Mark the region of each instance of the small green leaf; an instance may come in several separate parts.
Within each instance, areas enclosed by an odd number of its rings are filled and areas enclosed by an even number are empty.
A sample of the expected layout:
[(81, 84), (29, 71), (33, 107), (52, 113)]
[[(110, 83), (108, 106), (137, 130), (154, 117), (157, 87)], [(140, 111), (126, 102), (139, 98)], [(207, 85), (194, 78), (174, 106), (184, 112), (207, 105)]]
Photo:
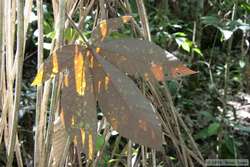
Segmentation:
[(220, 19), (216, 16), (203, 16), (205, 17), (201, 17), (201, 19), (202, 23), (207, 25), (211, 25), (216, 26), (214, 25), (219, 25)]
[(73, 39), (74, 36), (76, 31), (75, 30), (71, 28), (66, 28), (68, 29), (65, 29), (64, 35), (66, 40), (70, 40), (69, 41)]
[(234, 138), (232, 138), (227, 135), (226, 137), (225, 135), (224, 143), (226, 147), (232, 155), (234, 155), (236, 150), (235, 149), (235, 143), (233, 139)]
[(193, 51), (198, 54), (198, 55), (203, 56), (203, 54), (199, 48), (193, 48)]
[(190, 43), (186, 41), (184, 42), (183, 42), (181, 46), (183, 50), (188, 51), (186, 52), (190, 52)]
[(105, 141), (104, 136), (100, 135), (98, 135), (96, 141), (96, 150), (100, 150), (103, 145), (104, 145)]
[(177, 37), (186, 37), (188, 35), (186, 33), (182, 32), (179, 32), (172, 34)]
[(233, 34), (233, 31), (223, 29), (219, 27), (218, 28), (222, 34), (222, 42), (224, 40), (225, 41), (229, 39), (230, 39)]
[(46, 37), (51, 39), (55, 38), (55, 31), (51, 31), (53, 32), (49, 32), (49, 33), (45, 35)]
[(215, 123), (211, 123), (207, 128), (202, 129), (199, 133), (195, 135), (195, 139), (205, 139), (209, 137), (217, 134), (220, 127), (220, 124), (216, 122), (213, 122)]

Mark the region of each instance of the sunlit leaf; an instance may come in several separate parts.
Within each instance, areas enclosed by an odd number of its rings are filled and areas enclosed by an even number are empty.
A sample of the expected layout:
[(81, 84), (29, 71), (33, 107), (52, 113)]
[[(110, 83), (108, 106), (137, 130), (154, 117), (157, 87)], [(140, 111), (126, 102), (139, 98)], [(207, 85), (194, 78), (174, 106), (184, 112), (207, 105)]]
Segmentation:
[(203, 56), (203, 54), (199, 48), (193, 48), (193, 51), (198, 54), (198, 55)]

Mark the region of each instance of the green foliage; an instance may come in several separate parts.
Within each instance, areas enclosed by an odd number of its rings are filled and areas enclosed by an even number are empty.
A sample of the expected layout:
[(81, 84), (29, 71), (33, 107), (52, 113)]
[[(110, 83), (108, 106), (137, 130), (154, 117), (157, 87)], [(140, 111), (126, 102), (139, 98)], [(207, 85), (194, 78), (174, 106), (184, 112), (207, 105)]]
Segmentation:
[(219, 133), (220, 124), (217, 122), (212, 122), (214, 123), (210, 123), (209, 126), (199, 131), (199, 133), (195, 135), (195, 139), (206, 139), (211, 136), (216, 135), (217, 135), (218, 131)]

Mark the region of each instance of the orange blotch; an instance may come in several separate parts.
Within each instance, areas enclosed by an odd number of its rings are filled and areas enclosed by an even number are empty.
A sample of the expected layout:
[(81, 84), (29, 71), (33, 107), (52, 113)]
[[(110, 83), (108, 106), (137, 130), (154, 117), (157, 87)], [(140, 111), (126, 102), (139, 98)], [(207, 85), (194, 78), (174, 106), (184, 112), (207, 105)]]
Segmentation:
[(183, 65), (180, 65), (174, 68), (171, 68), (171, 74), (173, 77), (177, 77), (181, 76), (190, 75), (196, 73), (196, 72), (190, 69)]
[(81, 134), (82, 144), (83, 146), (85, 142), (85, 131), (82, 127), (80, 130)]
[(144, 131), (147, 131), (147, 125), (146, 121), (140, 120), (137, 122), (139, 123), (139, 127)]
[(71, 120), (71, 124), (73, 128), (75, 125), (75, 120), (74, 116), (72, 116)]
[(128, 22), (132, 19), (132, 16), (123, 16), (121, 17), (123, 22), (123, 23), (127, 23)]
[(91, 131), (88, 136), (88, 156), (90, 160), (93, 160), (93, 137)]
[(159, 81), (164, 81), (164, 74), (163, 67), (161, 65), (157, 64), (152, 64), (151, 67), (151, 71), (156, 79)]
[(102, 20), (100, 23), (100, 31), (102, 39), (103, 41), (104, 39), (108, 34), (108, 25), (106, 20)]
[(52, 66), (53, 64), (52, 72), (56, 74), (56, 72), (57, 74), (59, 70), (58, 63), (58, 58), (56, 53), (54, 52), (52, 55)]
[(105, 90), (109, 89), (108, 88), (109, 80), (110, 80), (109, 76), (105, 76), (105, 81), (104, 79), (105, 83), (104, 81), (105, 85)]
[(79, 51), (77, 46), (76, 49), (74, 57), (74, 67), (76, 86), (76, 92), (81, 96), (83, 96), (85, 92), (86, 85), (85, 74), (84, 59), (82, 53), (80, 52)]
[(97, 47), (96, 49), (96, 53), (100, 53), (101, 49), (102, 48)]
[(69, 87), (69, 76), (68, 75), (70, 74), (65, 74), (64, 77), (64, 85), (67, 87)]

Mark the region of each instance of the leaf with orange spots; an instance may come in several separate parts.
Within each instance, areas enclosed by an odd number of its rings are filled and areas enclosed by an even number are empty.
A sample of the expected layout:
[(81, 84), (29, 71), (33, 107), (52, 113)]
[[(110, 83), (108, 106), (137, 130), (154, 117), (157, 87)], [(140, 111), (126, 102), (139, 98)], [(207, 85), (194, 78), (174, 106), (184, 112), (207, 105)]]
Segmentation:
[(123, 17), (113, 18), (112, 18), (105, 20), (100, 21), (100, 22), (95, 28), (92, 33), (91, 40), (93, 44), (93, 45), (97, 46), (111, 33), (120, 29), (124, 26), (124, 24), (129, 22), (132, 18), (132, 16), (121, 16)]
[[(161, 81), (168, 79), (173, 79), (184, 76), (196, 73), (190, 69), (186, 67), (172, 54), (162, 49), (154, 43), (148, 41), (136, 39), (117, 39), (115, 40), (106, 40), (102, 42), (99, 46), (99, 54), (122, 71), (131, 75), (138, 76), (143, 76), (147, 79), (153, 80), (154, 79)], [(179, 75), (176, 75), (178, 71)]]
[[(161, 149), (162, 141), (162, 135), (160, 123), (155, 110), (151, 103), (143, 96), (137, 86), (133, 82), (133, 81), (120, 71), (113, 65), (106, 61), (102, 56), (96, 55), (94, 61), (94, 66), (93, 70), (94, 76), (94, 83), (96, 92), (99, 88), (100, 89), (97, 94), (97, 99), (102, 110), (105, 116), (112, 126), (115, 129), (123, 136), (128, 138), (137, 143), (145, 145), (152, 148)], [(99, 85), (100, 81), (102, 81), (101, 87)]]
[(163, 67), (161, 65), (153, 64), (151, 66), (151, 71), (155, 77), (158, 81), (163, 81), (164, 79), (164, 74)]
[(70, 45), (64, 46), (56, 50), (45, 62), (39, 69), (33, 85), (37, 85), (41, 84), (46, 80), (62, 72), (63, 74), (63, 81), (61, 86), (60, 103), (60, 115), (61, 127), (65, 128), (64, 136), (72, 135), (73, 143), (76, 145), (78, 157), (83, 149), (88, 159), (93, 160), (95, 152), (95, 144), (97, 132), (97, 123), (96, 106), (98, 101), (99, 106), (110, 124), (123, 136), (128, 138), (137, 143), (153, 148), (158, 149), (162, 149), (162, 132), (159, 119), (154, 107), (148, 99), (144, 96), (136, 85), (127, 75), (142, 77), (148, 80), (155, 81), (163, 81), (167, 79), (174, 79), (183, 76), (195, 73), (184, 65), (173, 55), (162, 49), (154, 43), (143, 40), (135, 39), (123, 39), (106, 41), (105, 39), (110, 33), (119, 29), (126, 23), (127, 23), (133, 18), (130, 16), (124, 16), (120, 17), (101, 21), (93, 31), (89, 48), (84, 48), (79, 45)]

